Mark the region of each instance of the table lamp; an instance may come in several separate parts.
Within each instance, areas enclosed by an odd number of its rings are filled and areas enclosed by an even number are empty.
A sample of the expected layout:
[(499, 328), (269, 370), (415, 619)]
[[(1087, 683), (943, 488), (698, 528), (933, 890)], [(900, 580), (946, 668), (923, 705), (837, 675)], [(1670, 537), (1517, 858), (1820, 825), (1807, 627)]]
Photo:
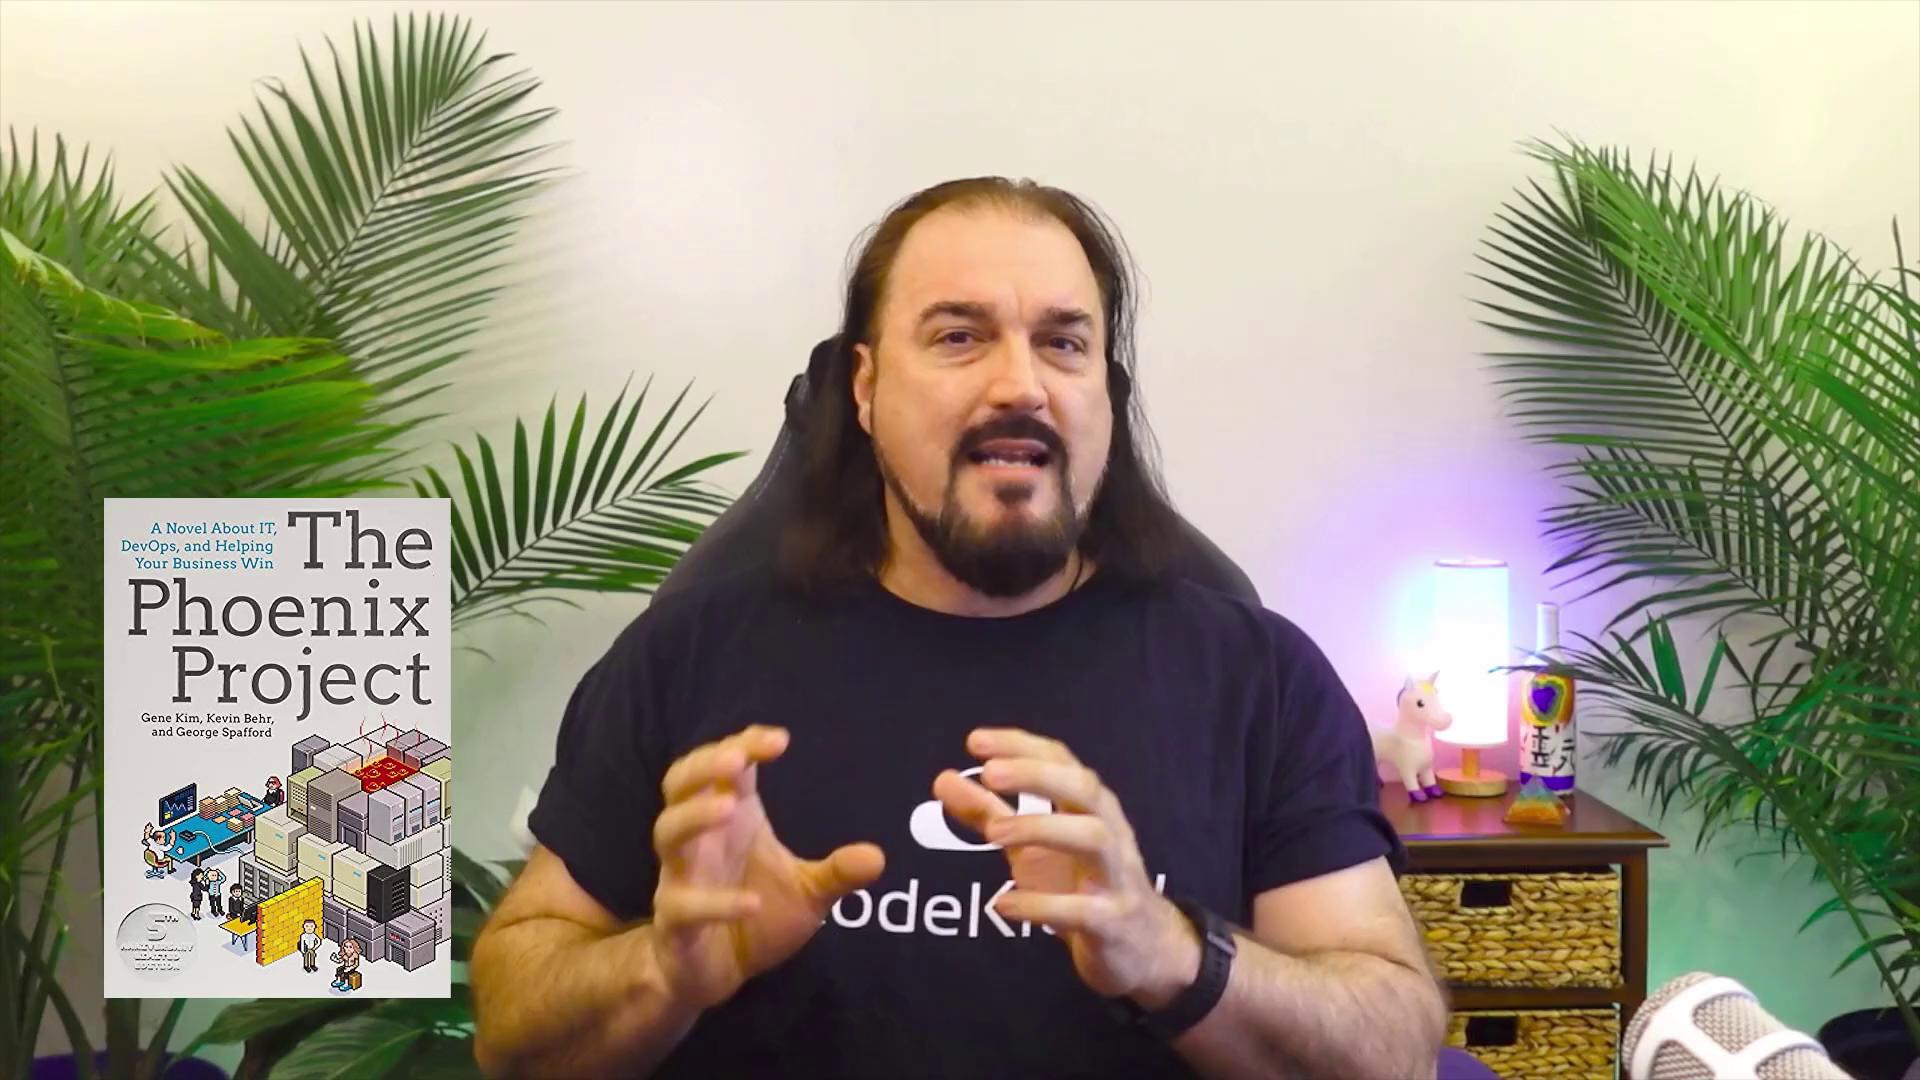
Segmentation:
[(1510, 639), (1508, 620), (1508, 566), (1503, 560), (1467, 558), (1436, 560), (1431, 648), (1439, 673), (1437, 688), (1454, 721), (1446, 730), (1434, 732), (1437, 739), (1461, 747), (1460, 768), (1437, 770), (1440, 787), (1449, 795), (1476, 797), (1500, 796), (1507, 789), (1507, 776), (1481, 767), (1479, 751), (1508, 741), (1508, 675), (1497, 669), (1508, 662)]

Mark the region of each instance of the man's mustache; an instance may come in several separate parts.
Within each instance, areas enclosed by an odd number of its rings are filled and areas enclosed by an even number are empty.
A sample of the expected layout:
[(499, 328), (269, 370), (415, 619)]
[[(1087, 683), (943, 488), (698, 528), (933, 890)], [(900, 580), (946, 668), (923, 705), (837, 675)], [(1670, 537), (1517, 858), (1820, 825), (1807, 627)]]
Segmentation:
[(990, 442), (1002, 439), (1030, 440), (1039, 443), (1047, 449), (1050, 465), (1064, 466), (1068, 451), (1064, 441), (1052, 427), (1030, 415), (993, 420), (969, 430), (961, 438), (953, 456), (954, 468), (964, 463), (969, 456)]

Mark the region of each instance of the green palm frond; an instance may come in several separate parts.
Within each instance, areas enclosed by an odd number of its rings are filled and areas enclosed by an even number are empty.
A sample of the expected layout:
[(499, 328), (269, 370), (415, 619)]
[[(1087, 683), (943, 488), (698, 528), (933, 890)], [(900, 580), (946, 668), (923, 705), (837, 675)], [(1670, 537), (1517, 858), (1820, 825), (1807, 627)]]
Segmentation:
[[(1844, 958), (1835, 972), (1870, 956), (1900, 1000), (1912, 1002), (1916, 945), (1920, 939), (1920, 819), (1920, 787), (1885, 785), (1887, 774), (1920, 775), (1920, 688), (1868, 688), (1854, 682), (1863, 672), (1856, 666), (1835, 669), (1808, 680), (1760, 680), (1724, 637), (1718, 640), (1699, 682), (1689, 686), (1670, 625), (1654, 619), (1636, 642), (1616, 634), (1608, 644), (1575, 634), (1586, 647), (1562, 649), (1543, 669), (1580, 684), (1584, 711), (1592, 720), (1621, 720), (1625, 727), (1582, 731), (1602, 745), (1602, 761), (1611, 768), (1628, 762), (1632, 787), (1649, 791), (1664, 816), (1677, 803), (1702, 815), (1696, 848), (1738, 823), (1777, 843), (1780, 854), (1807, 854), (1815, 878), (1837, 894), (1802, 926), (1842, 913), (1852, 922), (1864, 945)], [(1736, 673), (1754, 700), (1750, 713), (1729, 723), (1704, 715), (1722, 667)]]
[[(1677, 797), (1702, 814), (1701, 841), (1742, 822), (1809, 856), (1837, 897), (1813, 918), (1845, 912), (1861, 940), (1842, 967), (1870, 956), (1918, 1037), (1913, 981), (1920, 966), (1920, 311), (1896, 228), (1896, 268), (1886, 281), (1866, 274), (1849, 255), (1816, 235), (1790, 241), (1785, 223), (1765, 204), (1655, 161), (1639, 168), (1622, 152), (1533, 144), (1530, 152), (1553, 168), (1554, 189), (1534, 185), (1503, 210), (1487, 245), (1490, 325), (1524, 343), (1524, 350), (1492, 354), (1503, 394), (1527, 437), (1571, 450), (1554, 468), (1570, 494), (1543, 522), (1566, 551), (1551, 567), (1596, 595), (1632, 582), (1640, 591), (1563, 671), (1583, 683), (1582, 696), (1628, 724), (1606, 735), (1609, 765), (1632, 759), (1631, 786), (1652, 792), (1663, 813)], [(1765, 628), (1738, 650), (1722, 639), (1691, 691), (1672, 640), (1674, 621), (1702, 615), (1717, 632), (1744, 614)], [(1748, 698), (1742, 718), (1730, 723), (1707, 718), (1708, 698), (1724, 664)]]
[(452, 499), (454, 618), (456, 626), (495, 614), (523, 614), (535, 600), (565, 602), (556, 592), (651, 592), (730, 500), (700, 478), (711, 469), (742, 456), (738, 451), (708, 455), (668, 468), (667, 462), (706, 407), (704, 403), (675, 425), (691, 387), (682, 390), (647, 430), (637, 426), (652, 380), (627, 405), (625, 388), (590, 432), (586, 398), (580, 399), (565, 430), (560, 432), (554, 403), (546, 409), (536, 444), (530, 445), (526, 423), (516, 420), (510, 461), (503, 463), (486, 437), (475, 438), (473, 454), (456, 445), (457, 473), (452, 484), (434, 467), (413, 484), (418, 495)]
[[(370, 421), (373, 390), (349, 374), (347, 360), (321, 341), (304, 338), (233, 339), (156, 304), (103, 292), (11, 232), (0, 228), (0, 444), (8, 472), (8, 497), (0, 502), (0, 686), (0, 814), (10, 823), (0, 843), (0, 977), (15, 989), (1, 1053), (9, 1065), (30, 1052), (32, 1038), (15, 1046), (14, 1033), (34, 1031), (50, 1005), (81, 1051), (90, 1046), (66, 993), (53, 976), (67, 932), (55, 914), (61, 871), (75, 823), (91, 815), (99, 827), (104, 498), (166, 495), (233, 496), (277, 491), (336, 495), (344, 482), (363, 487), (379, 474), (395, 427)], [(65, 198), (41, 216), (36, 239), (94, 256), (102, 220), (121, 220), (108, 188), (96, 185), (88, 213), (76, 215)], [(14, 873), (30, 863), (46, 867), (37, 915), (22, 898)], [(152, 1037), (162, 1047), (180, 1012), (176, 1002)], [(69, 177), (38, 188), (81, 190)], [(117, 280), (107, 267), (88, 262), (96, 278)], [(8, 184), (10, 194), (34, 185)]]
[(523, 106), (540, 82), (524, 72), (500, 72), (510, 54), (486, 53), (484, 40), (464, 18), (395, 16), (385, 49), (371, 29), (355, 28), (350, 62), (330, 40), (331, 67), (322, 74), (302, 52), (306, 97), (270, 80), (257, 118), (245, 118), (229, 138), (270, 214), (267, 226), (257, 232), (194, 171), (183, 167), (168, 181), (206, 242), (209, 260), (232, 286), (233, 312), (262, 334), (323, 337), (337, 342), (357, 377), (371, 383), (389, 409), (405, 402), (387, 394), (465, 355), (460, 343), (479, 329), (478, 311), (500, 287), (494, 283), (519, 220), (518, 203), (547, 182), (552, 170), (525, 167), (545, 146), (520, 144), (556, 110)]
[(1900, 288), (1866, 277), (1850, 258), (1815, 236), (1791, 246), (1780, 218), (1746, 194), (1733, 195), (1662, 165), (1636, 169), (1625, 155), (1571, 148), (1534, 147), (1556, 170), (1558, 196), (1536, 186), (1500, 215), (1485, 261), (1500, 274), (1483, 278), (1518, 303), (1488, 303), (1493, 325), (1534, 348), (1493, 354), (1515, 419), (1537, 440), (1575, 448), (1577, 456), (1556, 466), (1575, 499), (1548, 510), (1547, 536), (1567, 546), (1551, 571), (1575, 570), (1568, 583), (1594, 579), (1584, 597), (1636, 581), (1652, 587), (1613, 617), (1608, 630), (1654, 610), (1670, 617), (1764, 615), (1796, 656), (1830, 649), (1869, 664), (1883, 681), (1920, 672), (1920, 441), (1916, 441), (1920, 344), (1914, 303)]
[[(122, 204), (110, 171), (57, 139), (44, 157), (36, 134), (23, 149), (10, 131), (0, 164), (0, 318), (0, 447), (11, 489), (0, 509), (0, 670), (0, 797), (0, 980), (16, 988), (0, 1038), (0, 1071), (28, 1058), (43, 1012), (54, 1010), (84, 1063), (93, 1059), (77, 1010), (52, 975), (66, 937), (49, 902), (76, 818), (100, 814), (100, 500), (121, 496), (347, 495), (392, 484), (395, 438), (413, 424), (381, 420), (437, 389), (423, 378), (462, 357), (494, 294), (526, 201), (556, 170), (529, 167), (544, 147), (526, 141), (555, 111), (526, 104), (539, 82), (488, 51), (465, 19), (408, 17), (382, 40), (369, 24), (319, 66), (303, 55), (304, 88), (269, 82), (260, 109), (228, 134), (267, 214), (251, 220), (186, 166), (166, 180), (187, 218), (186, 240), (157, 225), (153, 196)], [(645, 391), (628, 407), (624, 392), (587, 442), (584, 399), (561, 435), (550, 405), (534, 462), (520, 424), (506, 481), (487, 441), (457, 451), (461, 498), (431, 469), (424, 478), (455, 503), (457, 623), (510, 612), (578, 590), (650, 590), (728, 501), (701, 477), (736, 453), (672, 462), (699, 409), (681, 419), (684, 391), (648, 430), (635, 430)], [(421, 1030), (399, 1072), (449, 1070), (472, 1060), (463, 981), (454, 1001), (393, 1017)], [(37, 918), (19, 903), (13, 868), (51, 842), (51, 873)], [(121, 1062), (141, 1031), (136, 1002), (109, 1002), (109, 1048)], [(270, 1014), (248, 1021), (270, 1043), (278, 1028), (324, 1028), (333, 1014), (292, 1019)], [(457, 902), (454, 949), (460, 959), (478, 925), (475, 913)], [(181, 1012), (174, 1001), (144, 1051), (157, 1061)], [(47, 792), (56, 775), (72, 779), (65, 794)], [(333, 1072), (316, 1058), (286, 1065)]]
[(1903, 672), (1920, 686), (1920, 305), (1906, 287), (1920, 275), (1901, 265), (1893, 283), (1870, 282), (1853, 301), (1814, 313), (1808, 320), (1815, 331), (1794, 358), (1794, 375), (1802, 391), (1796, 408), (1769, 424), (1776, 441), (1802, 449), (1809, 476), (1817, 479), (1821, 504), (1856, 574), (1849, 584), (1858, 590), (1863, 602), (1844, 606), (1852, 620), (1840, 627), (1833, 648), (1851, 657), (1873, 656), (1886, 672)]
[(44, 162), (37, 132), (30, 138), (24, 154), (16, 134), (9, 129), (5, 150), (0, 152), (0, 227), (14, 234), (23, 245), (60, 262), (81, 283), (122, 300), (154, 303), (229, 334), (233, 329), (216, 289), (197, 279), (192, 266), (161, 249), (165, 231), (155, 221), (155, 200), (152, 192), (125, 206), (117, 193), (110, 160), (92, 167), (90, 149), (82, 147), (76, 160), (58, 135)]
[(1581, 499), (1550, 510), (1550, 535), (1573, 549), (1553, 567), (1604, 576), (1592, 592), (1648, 577), (1669, 587), (1620, 612), (1613, 625), (1633, 620), (1647, 608), (1681, 606), (1722, 617), (1762, 610), (1809, 629), (1833, 630), (1848, 613), (1831, 611), (1832, 584), (1854, 570), (1851, 555), (1825, 521), (1806, 516), (1820, 480), (1792, 445), (1780, 445), (1768, 420), (1803, 398), (1791, 361), (1810, 333), (1807, 316), (1842, 305), (1864, 291), (1848, 260), (1812, 238), (1786, 259), (1783, 222), (1757, 202), (1653, 163), (1642, 169), (1615, 152), (1536, 146), (1535, 154), (1555, 165), (1557, 195), (1536, 185), (1502, 213), (1484, 259), (1498, 274), (1482, 278), (1520, 304), (1489, 302), (1490, 325), (1532, 344), (1535, 350), (1494, 354), (1513, 416), (1531, 437), (1582, 451), (1562, 467)]
[(48, 160), (43, 163), (37, 132), (31, 139), (23, 157), (16, 134), (9, 129), (7, 152), (0, 160), (0, 227), (10, 231), (26, 246), (60, 260), (75, 277), (98, 288), (126, 296), (116, 279), (123, 270), (129, 235), (150, 228), (155, 204), (151, 194), (125, 207), (117, 195), (110, 161), (91, 167), (91, 151), (83, 147), (77, 161), (70, 159), (65, 141), (57, 138)]
[[(51, 625), (10, 625), (0, 652), (0, 673), (26, 678), (36, 672), (89, 670), (98, 667), (101, 501), (114, 496), (186, 494), (214, 497), (262, 492), (338, 493), (337, 481), (314, 482), (318, 472), (364, 476), (382, 460), (393, 427), (367, 421), (371, 389), (347, 376), (346, 359), (312, 339), (233, 340), (155, 305), (124, 301), (87, 286), (66, 268), (0, 229), (0, 313), (9, 331), (0, 342), (0, 400), (13, 492), (0, 511), (0, 564), (10, 584), (9, 610), (43, 614)], [(63, 657), (55, 666), (46, 654), (57, 640)]]
[(267, 338), (235, 341), (155, 305), (124, 301), (87, 286), (63, 267), (0, 230), (9, 334), (1, 351), (6, 401), (26, 430), (61, 456), (76, 498), (86, 501), (126, 494), (161, 496), (182, 492), (213, 498), (265, 490), (316, 494), (302, 479), (317, 469), (379, 454), (379, 439), (394, 429), (364, 422), (372, 390), (351, 377), (348, 360), (319, 339)]

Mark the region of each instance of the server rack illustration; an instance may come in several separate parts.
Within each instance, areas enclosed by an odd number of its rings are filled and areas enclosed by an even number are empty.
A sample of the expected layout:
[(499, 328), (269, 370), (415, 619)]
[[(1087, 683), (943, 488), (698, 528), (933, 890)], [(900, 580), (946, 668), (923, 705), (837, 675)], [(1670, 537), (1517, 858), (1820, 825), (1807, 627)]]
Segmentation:
[[(324, 939), (337, 945), (354, 940), (363, 964), (392, 962), (411, 972), (433, 961), (451, 941), (451, 878), (446, 829), (451, 815), (452, 759), (450, 746), (419, 731), (387, 726), (339, 744), (317, 734), (292, 745), (284, 804), (247, 814), (251, 843), (237, 861), (238, 904), (233, 915), (252, 915), (255, 963), (267, 965), (295, 954), (305, 921), (312, 919)], [(219, 814), (255, 801), (237, 791), (205, 801), (202, 811)]]

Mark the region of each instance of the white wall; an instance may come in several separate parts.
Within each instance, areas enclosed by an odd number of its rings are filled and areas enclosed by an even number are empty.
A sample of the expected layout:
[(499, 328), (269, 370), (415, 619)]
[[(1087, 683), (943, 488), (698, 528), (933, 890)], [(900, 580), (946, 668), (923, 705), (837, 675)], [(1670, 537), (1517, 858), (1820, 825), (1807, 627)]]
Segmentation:
[[(1499, 344), (1475, 323), (1475, 249), (1500, 201), (1537, 170), (1515, 143), (1563, 130), (1588, 141), (1673, 153), (1841, 241), (1870, 266), (1890, 263), (1889, 219), (1920, 235), (1920, 4), (1680, 4), (770, 5), (454, 4), (546, 81), (536, 100), (561, 109), (548, 131), (572, 177), (548, 197), (520, 248), (525, 261), (480, 361), (462, 369), (435, 437), (509, 432), (512, 418), (586, 391), (604, 403), (631, 374), (716, 395), (696, 444), (755, 451), (722, 478), (742, 487), (777, 428), (779, 395), (813, 342), (832, 330), (848, 244), (896, 198), (944, 178), (989, 173), (1033, 177), (1086, 195), (1116, 218), (1151, 285), (1140, 323), (1141, 380), (1179, 506), (1249, 570), (1269, 602), (1319, 638), (1371, 715), (1383, 721), (1402, 673), (1397, 621), (1421, 569), (1438, 553), (1497, 553), (1513, 562), (1516, 627), (1547, 593), (1535, 517), (1556, 495), (1501, 418), (1477, 353)], [(188, 163), (231, 197), (247, 189), (226, 137), (261, 76), (298, 77), (297, 44), (324, 58), (323, 34), (347, 41), (354, 18), (385, 19), (389, 3), (40, 4), (13, 0), (0, 10), (0, 122), (113, 151), (124, 188), (145, 191), (170, 164)], [(1728, 851), (1702, 862), (1665, 858), (1655, 866), (1654, 978), (1708, 965), (1749, 980), (1792, 1023), (1876, 999), (1864, 971), (1823, 986), (1840, 937), (1792, 933), (1819, 894), (1777, 881), (1778, 862), (1734, 868)], [(492, 785), (499, 799), (462, 801), (461, 845), (504, 856), (515, 792), (544, 776), (557, 717), (574, 682), (640, 603), (610, 599), (540, 628), (496, 623), (472, 634), (499, 662), (462, 655), (456, 677), (465, 792)], [(1618, 606), (1605, 600), (1568, 611), (1569, 629), (1585, 629)], [(1592, 786), (1634, 813), (1645, 805), (1589, 770)]]

